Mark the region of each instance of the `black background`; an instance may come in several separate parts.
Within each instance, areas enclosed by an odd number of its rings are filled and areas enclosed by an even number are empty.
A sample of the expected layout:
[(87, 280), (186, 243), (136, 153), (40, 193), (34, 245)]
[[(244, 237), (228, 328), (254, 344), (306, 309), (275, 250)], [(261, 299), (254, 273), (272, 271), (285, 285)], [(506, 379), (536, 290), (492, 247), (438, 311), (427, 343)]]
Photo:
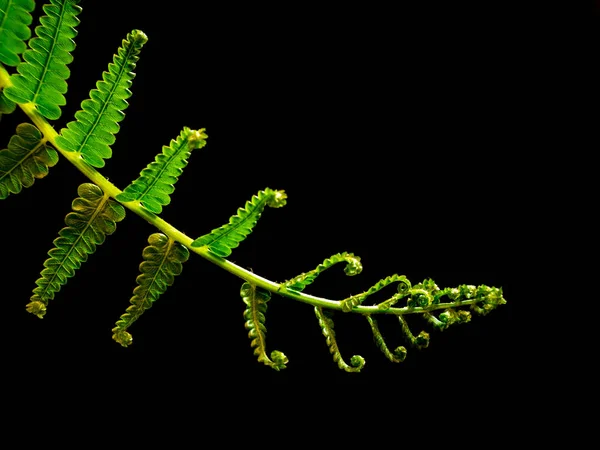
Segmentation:
[[(252, 390), (284, 400), (308, 385), (314, 390), (305, 400), (318, 404), (317, 393), (367, 391), (389, 397), (397, 388), (402, 394), (476, 403), (483, 391), (494, 406), (511, 402), (517, 379), (527, 380), (517, 356), (524, 343), (516, 325), (516, 310), (531, 299), (524, 281), (532, 265), (530, 243), (534, 237), (522, 205), (535, 207), (536, 189), (526, 189), (525, 153), (534, 151), (536, 84), (524, 67), (535, 57), (535, 44), (518, 13), (496, 7), (412, 5), (311, 8), (292, 3), (281, 6), (184, 6), (180, 8), (124, 7), (121, 1), (84, 2), (63, 116), (52, 124), (60, 131), (78, 109), (127, 33), (137, 27), (150, 37), (138, 63), (129, 106), (110, 159), (101, 172), (123, 189), (184, 126), (207, 129), (208, 146), (193, 154), (162, 217), (193, 238), (221, 225), (253, 194), (266, 187), (285, 189), (289, 197), (286, 208), (266, 211), (252, 235), (233, 253), (231, 261), (278, 282), (310, 269), (332, 254), (347, 250), (363, 257), (364, 273), (354, 278), (344, 277), (340, 267), (326, 273), (306, 292), (336, 300), (364, 290), (391, 273), (404, 274), (415, 283), (431, 276), (441, 287), (465, 284), (502, 286), (508, 303), (489, 315), (441, 333), (432, 331), (430, 349), (410, 349), (405, 364), (391, 364), (374, 346), (367, 323), (354, 315), (336, 314), (336, 332), (343, 356), (362, 355), (368, 363), (361, 374), (345, 374), (332, 362), (311, 307), (275, 296), (269, 304), (267, 344), (290, 358), (287, 370), (277, 373), (255, 361), (243, 324), (240, 280), (193, 254), (172, 287), (130, 328), (135, 342), (126, 350), (111, 340), (111, 328), (128, 305), (147, 237), (156, 230), (131, 212), (52, 301), (43, 321), (25, 312), (25, 305), (79, 184), (88, 181), (62, 158), (46, 179), (2, 202), (0, 209), (3, 345), (5, 374), (35, 391), (61, 390), (119, 398), (124, 393), (148, 391), (156, 395), (206, 401), (213, 395), (239, 397)], [(402, 338), (395, 321), (380, 319), (391, 346), (400, 345)], [(24, 114), (4, 116), (0, 128), (5, 144)], [(414, 332), (429, 327), (417, 317), (413, 319)], [(540, 343), (530, 338), (526, 352), (534, 354)]]

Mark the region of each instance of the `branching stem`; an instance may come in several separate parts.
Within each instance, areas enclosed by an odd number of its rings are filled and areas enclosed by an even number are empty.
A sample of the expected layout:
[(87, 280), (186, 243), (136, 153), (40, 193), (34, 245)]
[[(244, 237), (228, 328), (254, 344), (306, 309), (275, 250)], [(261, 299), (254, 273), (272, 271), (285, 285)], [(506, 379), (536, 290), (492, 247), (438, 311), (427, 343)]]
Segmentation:
[[(131, 202), (120, 202), (123, 206), (142, 218), (173, 240), (180, 243), (188, 249), (236, 276), (258, 287), (276, 294), (282, 296), (318, 307), (342, 311), (341, 301), (331, 300), (306, 294), (289, 289), (282, 285), (269, 280), (212, 253), (205, 247), (191, 247), (193, 239), (142, 206), (138, 200)], [(123, 192), (84, 160), (80, 153), (66, 151), (55, 142), (59, 134), (36, 109), (32, 103), (18, 105), (60, 154), (72, 164), (92, 182), (101, 188), (104, 193), (116, 201), (116, 196)], [(363, 314), (390, 314), (400, 316), (406, 314), (421, 313), (453, 307), (456, 303), (441, 303), (430, 305), (426, 307), (410, 307), (381, 309), (377, 306), (355, 306), (351, 311)], [(11, 85), (9, 73), (0, 64), (0, 90)], [(474, 299), (460, 302), (461, 305), (469, 305), (478, 303), (482, 300)]]

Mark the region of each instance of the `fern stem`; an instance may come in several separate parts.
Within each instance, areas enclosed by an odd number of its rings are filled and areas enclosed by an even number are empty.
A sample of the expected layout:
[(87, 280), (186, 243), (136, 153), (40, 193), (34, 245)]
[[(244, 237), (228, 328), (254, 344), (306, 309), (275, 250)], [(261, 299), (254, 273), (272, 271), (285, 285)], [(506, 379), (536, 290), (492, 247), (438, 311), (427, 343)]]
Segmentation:
[[(145, 220), (173, 240), (218, 266), (236, 276), (258, 287), (278, 295), (318, 307), (343, 311), (343, 304), (341, 300), (331, 300), (314, 296), (289, 289), (283, 284), (273, 282), (210, 252), (206, 247), (192, 247), (193, 239), (188, 236), (141, 205), (139, 201), (119, 203)], [(57, 144), (56, 139), (59, 135), (56, 131), (37, 110), (34, 104), (27, 103), (18, 105), (43, 134), (44, 138), (52, 144), (58, 152), (70, 162), (92, 182), (102, 189), (104, 193), (116, 201), (116, 197), (123, 192), (86, 162), (79, 153), (66, 151)], [(352, 308), (351, 312), (363, 314), (392, 314), (400, 317), (406, 314), (416, 314), (455, 307), (471, 305), (475, 308), (483, 301), (480, 297), (470, 300), (460, 300), (448, 303), (431, 304), (425, 307), (408, 307), (382, 309), (376, 305), (372, 306), (357, 305)], [(0, 89), (11, 86), (10, 75), (0, 63)]]

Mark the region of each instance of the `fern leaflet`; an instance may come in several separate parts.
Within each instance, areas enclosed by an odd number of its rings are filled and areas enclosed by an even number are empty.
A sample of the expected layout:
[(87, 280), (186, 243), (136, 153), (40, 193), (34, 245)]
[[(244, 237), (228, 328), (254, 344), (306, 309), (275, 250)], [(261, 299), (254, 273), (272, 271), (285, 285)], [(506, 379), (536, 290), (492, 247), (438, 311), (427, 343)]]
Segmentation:
[(19, 55), (25, 51), (26, 47), (25, 41), (29, 39), (31, 34), (30, 25), (33, 19), (30, 13), (35, 9), (35, 3), (33, 0), (0, 0), (0, 42), (2, 42), (2, 46), (0, 46), (0, 63), (12, 66), (17, 66), (21, 61)]
[(189, 250), (184, 246), (174, 241), (161, 233), (154, 233), (147, 238), (149, 244), (143, 251), (142, 255), (144, 260), (140, 265), (140, 275), (135, 279), (138, 285), (133, 292), (133, 296), (130, 301), (131, 305), (120, 318), (113, 329), (113, 339), (125, 347), (132, 343), (132, 336), (127, 330), (165, 291), (174, 281), (174, 277), (182, 273), (182, 265), (189, 257)]
[(84, 160), (94, 167), (101, 167), (105, 165), (104, 160), (112, 157), (112, 151), (110, 147), (115, 141), (115, 135), (119, 130), (119, 122), (125, 117), (123, 112), (128, 106), (127, 100), (131, 95), (130, 87), (135, 76), (133, 71), (139, 58), (140, 50), (147, 40), (146, 35), (137, 29), (128, 34), (108, 68), (102, 75), (102, 80), (96, 83), (97, 88), (90, 92), (90, 98), (81, 103), (82, 110), (75, 113), (76, 120), (67, 124), (67, 128), (63, 128), (56, 141), (64, 150), (81, 153)]
[(246, 306), (244, 313), (245, 327), (248, 331), (248, 336), (251, 340), (251, 347), (255, 349), (253, 354), (258, 357), (258, 361), (278, 371), (285, 368), (288, 360), (284, 353), (276, 350), (271, 352), (270, 359), (267, 355), (266, 344), (266, 336), (265, 315), (267, 308), (267, 303), (270, 299), (270, 292), (259, 289), (257, 286), (247, 282), (242, 285), (240, 294)]
[(42, 6), (46, 15), (40, 18), (41, 25), (35, 28), (36, 37), (29, 40), (29, 49), (25, 50), (23, 57), (24, 61), (17, 66), (18, 74), (12, 75), (11, 80), (12, 86), (5, 88), (6, 96), (11, 100), (18, 103), (33, 103), (37, 108), (40, 114), (48, 119), (58, 119), (61, 114), (60, 106), (67, 104), (64, 95), (67, 91), (67, 80), (71, 74), (67, 66), (73, 59), (71, 52), (76, 48), (73, 39), (77, 33), (75, 28), (79, 23), (77, 16), (82, 9), (76, 5), (80, 0), (49, 0), (52, 3)]
[(58, 153), (48, 145), (41, 132), (34, 126), (25, 122), (17, 126), (16, 133), (9, 141), (8, 148), (0, 150), (0, 199), (6, 199), (10, 193), (17, 194), (24, 188), (32, 186), (36, 178), (40, 179), (48, 175), (48, 168), (54, 166), (58, 161)]
[(66, 215), (65, 222), (67, 226), (59, 231), (59, 237), (54, 240), (54, 247), (48, 253), (50, 258), (45, 261), (41, 276), (36, 282), (37, 287), (33, 291), (31, 301), (27, 306), (27, 310), (41, 318), (45, 315), (48, 303), (80, 266), (96, 250), (96, 246), (104, 242), (106, 236), (112, 234), (116, 229), (116, 223), (122, 220), (125, 216), (124, 208), (107, 195), (95, 184), (85, 183), (78, 187), (78, 197), (72, 203), (73, 211)]
[(0, 120), (3, 114), (9, 114), (15, 111), (16, 105), (14, 102), (7, 98), (4, 92), (4, 88), (0, 88)]
[(374, 340), (377, 346), (388, 359), (392, 362), (398, 363), (404, 361), (408, 352), (404, 346), (400, 346), (395, 349), (393, 354), (389, 349), (379, 329), (378, 323), (375, 318), (374, 318), (369, 315), (365, 315), (366, 318), (371, 328), (374, 338)]
[(197, 130), (191, 130), (186, 126), (178, 137), (167, 146), (163, 146), (162, 153), (157, 155), (155, 161), (151, 163), (140, 173), (140, 177), (127, 186), (116, 198), (120, 202), (138, 201), (149, 210), (157, 214), (161, 214), (162, 206), (170, 203), (170, 196), (174, 191), (174, 186), (183, 170), (187, 165), (191, 151), (205, 146), (207, 136), (203, 129)]
[(324, 311), (322, 307), (317, 306), (315, 309), (315, 313), (318, 319), (322, 332), (326, 339), (330, 352), (333, 356), (333, 360), (337, 363), (339, 368), (348, 372), (360, 372), (365, 365), (365, 361), (363, 357), (359, 355), (353, 355), (349, 365), (345, 362), (339, 350), (335, 336), (334, 323), (332, 319), (329, 315), (331, 311)]
[(251, 198), (251, 200), (247, 201), (244, 208), (239, 208), (236, 214), (229, 219), (229, 223), (224, 225), (217, 229), (212, 230), (209, 234), (202, 236), (192, 242), (192, 247), (201, 247), (206, 246), (213, 253), (222, 257), (227, 257), (232, 253), (232, 249), (237, 247), (252, 231), (266, 206), (277, 208), (284, 206), (286, 203), (287, 196), (284, 191), (278, 191), (267, 188)]
[(347, 264), (343, 271), (349, 276), (353, 276), (362, 272), (362, 265), (359, 257), (351, 253), (343, 252), (332, 256), (326, 259), (313, 270), (299, 275), (281, 284), (285, 287), (297, 291), (303, 291), (305, 287), (309, 285), (324, 271), (328, 269), (337, 263), (346, 262)]

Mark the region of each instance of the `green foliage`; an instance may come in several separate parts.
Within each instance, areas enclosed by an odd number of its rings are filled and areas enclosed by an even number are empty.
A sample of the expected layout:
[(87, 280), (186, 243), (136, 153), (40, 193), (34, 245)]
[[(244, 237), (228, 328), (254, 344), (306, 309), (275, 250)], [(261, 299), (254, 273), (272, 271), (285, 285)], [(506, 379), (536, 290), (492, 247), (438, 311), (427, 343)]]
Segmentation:
[(41, 25), (35, 28), (36, 37), (29, 40), (29, 48), (23, 54), (24, 62), (17, 66), (18, 73), (11, 77), (12, 86), (6, 87), (6, 96), (11, 100), (17, 103), (34, 103), (41, 115), (49, 119), (58, 119), (61, 114), (60, 106), (67, 104), (64, 95), (67, 91), (67, 80), (71, 74), (67, 66), (73, 59), (71, 53), (75, 47), (73, 39), (77, 33), (75, 28), (79, 23), (77, 16), (82, 9), (77, 5), (78, 0), (51, 0), (50, 4), (44, 5), (43, 9), (46, 14), (40, 18)]
[(174, 191), (174, 186), (187, 164), (192, 150), (201, 148), (205, 146), (207, 136), (203, 129), (197, 130), (191, 130), (186, 126), (178, 137), (167, 146), (163, 146), (162, 153), (157, 155), (154, 162), (150, 163), (141, 173), (139, 178), (133, 181), (121, 194), (117, 195), (116, 199), (121, 202), (139, 201), (149, 210), (157, 214), (161, 214), (162, 206), (170, 203), (170, 196)]
[(124, 219), (125, 211), (123, 207), (107, 195), (96, 185), (89, 183), (84, 183), (78, 187), (78, 197), (72, 203), (73, 212), (68, 213), (65, 219), (66, 227), (59, 231), (59, 237), (54, 240), (54, 248), (48, 252), (49, 258), (45, 261), (41, 276), (36, 282), (37, 286), (33, 291), (31, 301), (27, 306), (27, 310), (41, 318), (45, 315), (48, 303), (80, 266), (96, 250), (96, 246), (102, 244), (105, 240), (106, 236), (112, 234), (116, 229), (116, 223)]
[(348, 372), (360, 372), (366, 363), (363, 357), (359, 355), (352, 356), (349, 365), (345, 362), (341, 354), (335, 337), (334, 324), (332, 317), (331, 318), (332, 313), (328, 311), (324, 311), (322, 307), (315, 307), (315, 313), (318, 319), (322, 332), (326, 339), (326, 342), (330, 352), (333, 356), (333, 360), (337, 363), (339, 368)]
[(0, 150), (0, 199), (6, 199), (10, 193), (17, 194), (24, 188), (32, 186), (36, 178), (44, 178), (48, 173), (48, 168), (54, 166), (58, 161), (58, 155), (54, 149), (50, 147), (40, 131), (34, 126), (26, 122), (17, 126), (16, 133), (10, 140), (8, 148)]
[[(35, 31), (36, 37), (29, 39), (34, 4), (33, 0), (0, 0), (0, 115), (12, 113), (18, 105), (36, 125), (21, 123), (5, 149), (0, 150), (0, 200), (32, 185), (36, 178), (43, 178), (62, 154), (92, 182), (80, 185), (70, 213), (65, 218), (66, 227), (61, 229), (34, 289), (26, 310), (42, 318), (49, 302), (67, 281), (125, 217), (125, 208), (134, 212), (160, 231), (149, 236), (130, 305), (113, 328), (113, 339), (125, 347), (133, 343), (129, 328), (173, 283), (192, 251), (244, 280), (240, 294), (246, 306), (244, 312), (245, 326), (258, 361), (276, 370), (285, 369), (288, 359), (282, 352), (274, 351), (267, 357), (265, 316), (271, 293), (312, 305), (333, 360), (345, 372), (360, 372), (366, 361), (358, 355), (352, 357), (349, 364), (343, 359), (335, 335), (333, 317), (334, 311), (363, 315), (370, 326), (375, 344), (391, 362), (402, 362), (408, 351), (402, 345), (391, 351), (384, 339), (375, 316), (396, 316), (406, 341), (416, 348), (426, 348), (431, 337), (425, 330), (413, 335), (407, 320), (408, 315), (419, 316), (435, 330), (446, 330), (450, 325), (470, 322), (472, 313), (486, 315), (506, 302), (501, 288), (467, 285), (441, 289), (430, 278), (413, 286), (405, 275), (395, 274), (382, 279), (365, 291), (341, 300), (330, 300), (302, 293), (321, 273), (339, 263), (345, 263), (344, 273), (352, 277), (362, 271), (361, 258), (345, 251), (326, 259), (315, 268), (280, 284), (269, 281), (225, 259), (253, 230), (266, 206), (277, 208), (286, 205), (287, 193), (267, 188), (254, 196), (224, 225), (194, 240), (157, 216), (171, 200), (175, 185), (188, 163), (192, 150), (205, 147), (207, 137), (203, 128), (196, 131), (186, 128), (122, 192), (97, 171), (110, 156), (131, 94), (130, 90), (140, 51), (147, 39), (143, 32), (134, 30), (128, 34), (90, 96), (59, 136), (46, 119), (60, 118), (60, 107), (66, 103), (67, 82), (80, 10), (77, 0), (51, 0), (43, 9), (44, 15)], [(369, 298), (391, 284), (397, 288), (388, 299), (368, 305)], [(11, 76), (4, 65), (17, 68)]]
[(26, 49), (26, 45), (25, 41), (29, 39), (31, 35), (31, 31), (29, 27), (33, 19), (30, 13), (35, 9), (35, 3), (33, 0), (0, 0), (0, 41), (2, 44), (0, 47), (0, 62), (9, 66), (17, 66), (21, 61), (19, 56)]
[(253, 354), (258, 357), (258, 361), (278, 371), (286, 368), (288, 360), (284, 353), (276, 350), (271, 352), (270, 359), (267, 355), (266, 344), (266, 335), (265, 316), (267, 308), (267, 303), (270, 299), (271, 295), (268, 291), (261, 290), (251, 283), (246, 282), (241, 287), (240, 294), (246, 306), (244, 313), (245, 327), (248, 331), (248, 336), (251, 340), (251, 347), (255, 349)]
[(130, 87), (135, 76), (134, 71), (141, 49), (147, 40), (146, 34), (138, 30), (133, 30), (123, 41), (107, 71), (103, 72), (101, 81), (96, 84), (97, 88), (90, 92), (90, 98), (81, 103), (82, 109), (75, 114), (76, 121), (70, 122), (67, 127), (61, 130), (61, 136), (57, 137), (56, 142), (64, 151), (79, 152), (87, 163), (95, 167), (104, 167), (104, 160), (112, 157), (112, 151), (110, 147), (115, 141), (115, 136), (119, 130), (119, 123), (125, 116), (123, 112), (128, 106), (127, 100), (131, 95)]
[(268, 188), (253, 196), (251, 200), (247, 201), (244, 208), (239, 208), (237, 214), (231, 217), (228, 224), (224, 225), (217, 229), (212, 230), (209, 234), (202, 236), (193, 241), (192, 247), (201, 247), (205, 246), (213, 253), (221, 257), (227, 257), (232, 253), (232, 249), (237, 247), (252, 231), (266, 206), (277, 208), (284, 206), (286, 203), (287, 196), (284, 191), (277, 191)]
[(154, 233), (147, 238), (149, 245), (142, 251), (143, 261), (140, 265), (140, 275), (135, 279), (138, 285), (133, 292), (133, 296), (130, 301), (131, 305), (117, 322), (112, 331), (114, 340), (125, 347), (132, 343), (132, 336), (127, 330), (165, 291), (174, 281), (174, 277), (182, 273), (182, 265), (189, 257), (189, 252), (187, 248), (161, 233)]

